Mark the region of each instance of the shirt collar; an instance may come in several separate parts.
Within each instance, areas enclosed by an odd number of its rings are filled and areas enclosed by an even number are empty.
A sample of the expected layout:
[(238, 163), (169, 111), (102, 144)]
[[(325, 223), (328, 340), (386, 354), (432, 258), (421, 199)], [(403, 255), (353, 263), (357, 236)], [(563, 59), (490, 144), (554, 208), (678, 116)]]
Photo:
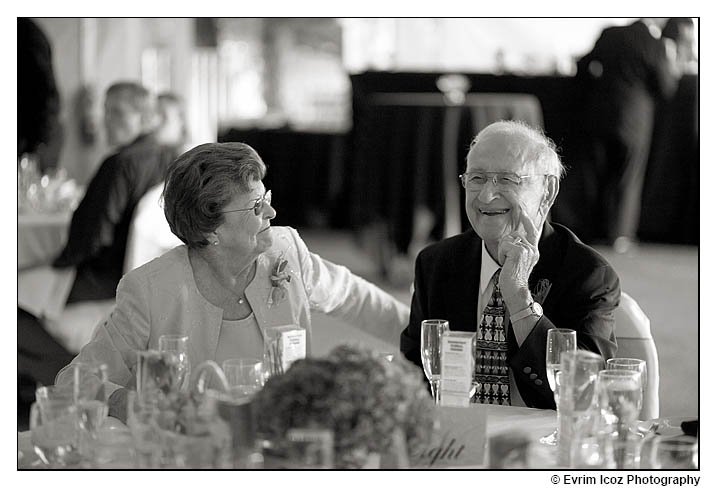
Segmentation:
[(491, 281), (494, 274), (500, 267), (499, 265), (491, 256), (487, 251), (485, 241), (482, 245), (481, 273), (480, 274), (480, 294), (484, 294)]

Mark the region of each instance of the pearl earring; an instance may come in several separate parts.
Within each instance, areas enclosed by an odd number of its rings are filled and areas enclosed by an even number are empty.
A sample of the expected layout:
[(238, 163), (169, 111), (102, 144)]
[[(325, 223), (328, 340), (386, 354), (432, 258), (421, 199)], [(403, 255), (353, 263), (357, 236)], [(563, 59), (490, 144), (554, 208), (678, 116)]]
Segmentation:
[(219, 244), (219, 241), (217, 240), (215, 240), (212, 244), (216, 246), (217, 245)]

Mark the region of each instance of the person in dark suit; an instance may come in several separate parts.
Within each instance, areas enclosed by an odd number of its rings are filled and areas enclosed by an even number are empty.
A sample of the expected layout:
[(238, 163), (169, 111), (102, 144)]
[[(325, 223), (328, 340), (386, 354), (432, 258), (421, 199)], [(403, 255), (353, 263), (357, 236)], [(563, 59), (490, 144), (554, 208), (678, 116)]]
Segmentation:
[(477, 331), (476, 367), (474, 379), (478, 386), (473, 402), (556, 409), (546, 375), (545, 352), (547, 331), (553, 327), (577, 330), (578, 348), (596, 352), (606, 359), (615, 355), (617, 348), (614, 332), (614, 310), (621, 300), (619, 278), (610, 265), (595, 251), (583, 243), (567, 227), (547, 222), (548, 213), (556, 198), (564, 170), (552, 142), (537, 130), (519, 122), (502, 121), (490, 125), (479, 133), (472, 142), (467, 158), (467, 168), (461, 179), (466, 191), (465, 210), (473, 229), (428, 246), (417, 256), (410, 322), (401, 335), (401, 350), (407, 359), (421, 366), (420, 347), (421, 323), (424, 319), (447, 318), (451, 331)]
[(157, 126), (157, 117), (154, 97), (142, 86), (133, 82), (120, 82), (109, 87), (106, 93), (105, 108), (105, 123), (109, 145), (118, 149), (104, 160), (89, 184), (85, 195), (73, 214), (67, 244), (54, 262), (55, 267), (77, 266), (77, 275), (68, 299), (68, 303), (87, 300), (114, 299), (117, 286), (122, 275), (126, 245), (130, 223), (137, 203), (149, 189), (162, 181), (165, 170), (175, 153), (157, 142), (154, 132)]
[(60, 105), (60, 98), (54, 75), (51, 44), (44, 33), (35, 22), (28, 18), (17, 18), (17, 58), (18, 76), (17, 115), (18, 159), (27, 152), (37, 156), (39, 169), (42, 172), (57, 166), (63, 141), (63, 129), (59, 119)]
[(585, 91), (584, 119), (591, 142), (591, 167), (586, 169), (589, 174), (587, 180), (589, 199), (593, 203), (595, 214), (601, 216), (595, 238), (599, 240), (607, 239), (617, 252), (627, 252), (636, 240), (640, 217), (642, 189), (651, 142), (656, 101), (670, 97), (676, 89), (679, 73), (665, 42), (661, 40), (658, 19), (642, 19), (625, 26), (612, 26), (602, 31), (592, 50), (577, 63), (577, 76)]

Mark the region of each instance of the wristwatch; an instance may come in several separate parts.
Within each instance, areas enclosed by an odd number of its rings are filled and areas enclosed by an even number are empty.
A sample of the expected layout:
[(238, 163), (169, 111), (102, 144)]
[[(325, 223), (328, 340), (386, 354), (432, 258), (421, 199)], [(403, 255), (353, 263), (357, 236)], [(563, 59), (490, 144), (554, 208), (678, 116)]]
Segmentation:
[(511, 323), (515, 323), (520, 320), (530, 316), (535, 316), (539, 318), (543, 315), (543, 311), (542, 307), (538, 302), (532, 301), (529, 306), (525, 308), (510, 316)]

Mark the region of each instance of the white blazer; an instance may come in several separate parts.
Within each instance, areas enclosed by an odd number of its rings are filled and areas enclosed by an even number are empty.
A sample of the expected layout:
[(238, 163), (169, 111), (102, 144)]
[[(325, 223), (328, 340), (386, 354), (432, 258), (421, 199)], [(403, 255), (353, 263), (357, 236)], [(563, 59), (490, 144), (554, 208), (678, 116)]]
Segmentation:
[[(168, 334), (187, 334), (190, 338), (189, 360), (192, 367), (215, 356), (224, 311), (208, 302), (198, 291), (188, 257), (188, 248), (183, 245), (126, 274), (118, 284), (115, 308), (104, 323), (98, 324), (89, 342), (72, 362), (58, 373), (55, 384), (71, 383), (72, 379), (71, 365), (76, 362), (102, 362), (108, 365), (109, 383), (106, 387), (106, 396), (120, 387), (135, 387), (137, 352), (157, 347), (159, 335)], [(409, 308), (376, 286), (353, 274), (345, 267), (334, 264), (309, 251), (295, 229), (287, 227), (273, 227), (273, 247), (258, 257), (255, 279), (246, 287), (245, 295), (262, 333), (269, 326), (294, 324), (306, 329), (308, 356), (311, 342), (311, 309), (338, 317), (389, 343), (398, 345), (400, 333), (408, 322)], [(281, 254), (289, 261), (286, 270), (291, 275), (285, 299), (271, 306), (267, 301), (271, 290), (270, 274)]]

